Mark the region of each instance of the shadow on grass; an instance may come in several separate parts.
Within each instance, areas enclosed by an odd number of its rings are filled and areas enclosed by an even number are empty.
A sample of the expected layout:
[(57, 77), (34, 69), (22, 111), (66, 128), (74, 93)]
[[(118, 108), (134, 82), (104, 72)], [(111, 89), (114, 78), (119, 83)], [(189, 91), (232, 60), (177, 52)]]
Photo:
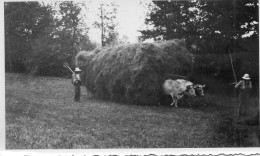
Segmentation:
[(214, 135), (212, 140), (223, 147), (259, 147), (260, 138), (259, 123), (259, 117), (258, 106), (259, 102), (257, 98), (252, 96), (248, 103), (248, 108), (247, 115), (243, 116), (237, 116), (237, 108), (238, 102), (235, 96), (227, 95), (229, 96), (223, 96), (219, 95), (219, 96), (209, 94), (209, 95), (204, 98), (200, 98), (194, 97), (196, 98), (183, 99), (180, 101), (180, 105), (182, 108), (193, 109), (191, 110), (201, 111), (205, 113), (217, 113), (218, 118), (214, 119), (218, 122), (217, 123), (215, 131), (215, 135)]
[(260, 138), (259, 137), (259, 111), (257, 114), (258, 106), (258, 101), (254, 101), (256, 100), (252, 96), (248, 103), (248, 110), (246, 114), (241, 116), (242, 115), (238, 116), (237, 111), (237, 104), (232, 102), (232, 106), (228, 107), (223, 107), (222, 111), (220, 113), (222, 119), (216, 131), (217, 132), (217, 136), (215, 137), (219, 137), (219, 139), (225, 141), (222, 143), (226, 143), (222, 146), (229, 147), (260, 147), (259, 142)]
[[(236, 115), (237, 105), (237, 101), (235, 96), (229, 95), (215, 95), (209, 94), (202, 98), (197, 97), (193, 98), (184, 98), (180, 100), (179, 99), (178, 108), (173, 107), (168, 105), (171, 103), (171, 97), (166, 97), (165, 101), (169, 103), (159, 106), (160, 108), (159, 110), (157, 106), (149, 106), (145, 109), (158, 113), (171, 114), (172, 112), (177, 113), (179, 109), (183, 110), (184, 109), (197, 111), (202, 112), (206, 114), (212, 114), (212, 113), (216, 114), (216, 118), (214, 120), (214, 135), (212, 136), (212, 140), (211, 145), (219, 145), (219, 147), (254, 147), (259, 146), (259, 137), (258, 126), (257, 126), (259, 117), (255, 116), (251, 116), (246, 118), (242, 117), (238, 118)], [(253, 98), (250, 106), (249, 105), (250, 109), (255, 109), (257, 101), (254, 101)], [(145, 106), (139, 106), (142, 107), (147, 107)]]

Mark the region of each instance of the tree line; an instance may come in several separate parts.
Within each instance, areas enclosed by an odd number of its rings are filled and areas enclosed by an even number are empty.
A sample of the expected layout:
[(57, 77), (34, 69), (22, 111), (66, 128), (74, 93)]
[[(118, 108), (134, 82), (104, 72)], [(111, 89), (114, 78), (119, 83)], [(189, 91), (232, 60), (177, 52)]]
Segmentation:
[(252, 37), (258, 38), (259, 33), (258, 26), (258, 0), (219, 0), (215, 1), (197, 0), (184, 1), (153, 1), (153, 3), (149, 5), (149, 12), (145, 20), (145, 24), (150, 27), (140, 31), (143, 39), (152, 38), (156, 40), (161, 39), (168, 40), (178, 38), (186, 39), (187, 45), (192, 52), (203, 53), (216, 53), (226, 51), (228, 50), (222, 48), (229, 48), (233, 51), (236, 46), (236, 40), (241, 39), (243, 35), (250, 32)]
[[(65, 61), (72, 65), (74, 64), (74, 58), (78, 51), (83, 50), (91, 50), (95, 49), (97, 45), (91, 42), (88, 36), (89, 27), (84, 20), (88, 15), (83, 16), (83, 9), (88, 7), (86, 3), (63, 1), (65, 2), (53, 2), (52, 4), (40, 2), (8, 2), (4, 3), (5, 30), (5, 70), (12, 72), (24, 72), (42, 75), (63, 76), (69, 73), (62, 66)], [(259, 32), (258, 27), (258, 0), (228, 0), (208, 1), (192, 0), (190, 1), (154, 1), (146, 6), (149, 10), (144, 23), (147, 27), (140, 31), (142, 40), (153, 38), (157, 40), (185, 39), (189, 50), (194, 54), (215, 54), (232, 52), (236, 52), (242, 49), (240, 44), (244, 34), (251, 33), (250, 39), (258, 39)], [(114, 45), (120, 43), (116, 29), (117, 23), (114, 22), (117, 12), (117, 6), (114, 2), (110, 4), (101, 4), (98, 10), (100, 19), (94, 23), (94, 27), (101, 29), (101, 34), (102, 46)]]
[[(220, 88), (226, 88), (225, 91), (234, 90), (232, 85), (222, 87), (220, 84), (225, 84), (234, 82), (235, 80), (234, 75), (238, 80), (246, 73), (250, 74), (254, 87), (255, 92), (257, 93), (259, 89), (259, 26), (259, 19), (258, 14), (259, 8), (259, 4), (258, 0), (217, 0), (213, 1), (201, 0), (191, 0), (177, 1), (172, 0), (168, 1), (155, 1), (148, 5), (149, 11), (145, 20), (146, 27), (140, 31), (142, 34), (141, 39), (143, 40), (152, 38), (155, 40), (185, 39), (187, 47), (194, 57), (193, 69), (191, 79), (208, 84), (209, 89), (215, 88), (216, 92), (218, 92)], [(213, 80), (220, 82), (218, 86), (211, 82)], [(232, 70), (231, 63), (231, 59), (233, 59), (234, 73)]]
[[(78, 3), (70, 1), (66, 1), (62, 2), (47, 3), (33, 2), (8, 2), (4, 3), (5, 29), (5, 70), (11, 72), (22, 72), (42, 75), (63, 76), (68, 73), (62, 66), (65, 61), (72, 65), (74, 64), (74, 58), (78, 51), (83, 50), (92, 50), (96, 48), (96, 43), (91, 42), (88, 36), (89, 27), (84, 20), (87, 17), (83, 16), (82, 9), (87, 8), (86, 3)], [(114, 27), (107, 24), (103, 27), (109, 27), (111, 29)], [(107, 34), (104, 38), (109, 39), (111, 35)], [(105, 18), (105, 23), (110, 19)]]

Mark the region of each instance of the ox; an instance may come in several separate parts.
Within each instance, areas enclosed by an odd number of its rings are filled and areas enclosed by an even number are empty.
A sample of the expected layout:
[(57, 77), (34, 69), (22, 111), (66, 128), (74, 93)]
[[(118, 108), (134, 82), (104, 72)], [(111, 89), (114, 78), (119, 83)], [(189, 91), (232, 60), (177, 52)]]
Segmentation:
[[(204, 89), (203, 89), (205, 86), (206, 85), (196, 84), (194, 85), (193, 86), (193, 87), (195, 90), (196, 97), (201, 97), (203, 98), (199, 100), (204, 100), (203, 96), (204, 98)], [(191, 101), (187, 101), (189, 102), (185, 101), (188, 103), (191, 108), (191, 104), (195, 102), (193, 100)], [(203, 102), (204, 104), (205, 107), (205, 101)]]
[(195, 85), (194, 86), (195, 91), (196, 95), (196, 96), (200, 97), (204, 97), (204, 89), (202, 89), (206, 86), (205, 85), (197, 84)]
[(205, 85), (198, 84), (194, 84), (189, 81), (182, 79), (177, 79), (176, 81), (180, 82), (187, 85), (192, 85), (195, 90), (195, 92), (196, 96), (201, 97), (205, 96), (204, 95), (204, 92), (203, 87), (204, 89)]
[(170, 104), (173, 105), (175, 104), (175, 107), (179, 107), (177, 105), (178, 101), (183, 95), (192, 96), (204, 96), (203, 86), (204, 87), (206, 86), (204, 85), (196, 84), (195, 86), (192, 82), (185, 80), (181, 79), (173, 80), (169, 79), (164, 82), (163, 87), (164, 93), (167, 94), (171, 95), (173, 102)]
[(171, 95), (173, 102), (170, 104), (173, 105), (175, 104), (175, 107), (179, 107), (177, 105), (178, 99), (179, 99), (185, 94), (187, 94), (189, 96), (196, 96), (195, 89), (193, 87), (193, 83), (189, 81), (181, 79), (175, 80), (174, 80), (169, 79), (164, 82), (163, 87), (164, 93), (167, 94)]

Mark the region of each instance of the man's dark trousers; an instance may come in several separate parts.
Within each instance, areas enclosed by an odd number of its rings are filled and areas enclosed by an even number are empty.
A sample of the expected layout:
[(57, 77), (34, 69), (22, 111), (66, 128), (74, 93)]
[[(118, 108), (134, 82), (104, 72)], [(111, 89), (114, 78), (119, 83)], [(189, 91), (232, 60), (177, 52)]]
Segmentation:
[(80, 82), (75, 82), (74, 84), (75, 88), (75, 92), (74, 99), (76, 101), (80, 101), (81, 89), (80, 85), (81, 86)]

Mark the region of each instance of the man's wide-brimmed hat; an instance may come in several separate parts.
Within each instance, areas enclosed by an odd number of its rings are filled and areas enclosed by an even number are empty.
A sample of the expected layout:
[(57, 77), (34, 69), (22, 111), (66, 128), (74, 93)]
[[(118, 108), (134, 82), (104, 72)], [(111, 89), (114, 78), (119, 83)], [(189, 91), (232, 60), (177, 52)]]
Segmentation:
[(249, 74), (245, 74), (242, 78), (246, 80), (250, 80), (251, 78), (250, 79)]
[(77, 66), (75, 69), (75, 72), (81, 72), (81, 71)]

